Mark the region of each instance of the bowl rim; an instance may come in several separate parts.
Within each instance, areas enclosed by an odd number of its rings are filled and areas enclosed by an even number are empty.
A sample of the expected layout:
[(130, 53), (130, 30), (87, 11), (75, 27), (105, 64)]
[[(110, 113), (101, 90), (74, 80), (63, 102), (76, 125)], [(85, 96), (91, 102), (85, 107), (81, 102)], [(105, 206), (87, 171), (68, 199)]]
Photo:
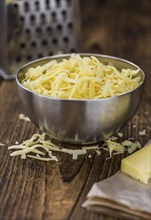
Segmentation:
[[(138, 66), (132, 62), (128, 60), (121, 58), (113, 56), (103, 54), (87, 53), (65, 53), (67, 54), (62, 54), (50, 56), (47, 56), (42, 58), (36, 59), (32, 61), (27, 63), (20, 68), (19, 69), (17, 72), (16, 77), (16, 81), (18, 86), (22, 88), (24, 90), (39, 97), (41, 97), (52, 100), (60, 101), (81, 102), (95, 102), (105, 101), (113, 99), (118, 99), (116, 98), (122, 97), (129, 94), (133, 93), (133, 92), (138, 90), (144, 85), (146, 80), (146, 76), (143, 70)], [(143, 75), (143, 79), (139, 85), (139, 86), (132, 90), (128, 92), (122, 93), (120, 95), (116, 96), (109, 97), (105, 98), (95, 99), (75, 99), (59, 98), (55, 97), (47, 96), (40, 94), (37, 93), (28, 89), (22, 85), (19, 81), (18, 77), (20, 72), (25, 68), (32, 64), (37, 62), (40, 61), (48, 59), (63, 58), (69, 57), (74, 54), (75, 55), (89, 56), (93, 56), (103, 58), (107, 58), (120, 61), (131, 65), (131, 66), (135, 67), (140, 70)]]

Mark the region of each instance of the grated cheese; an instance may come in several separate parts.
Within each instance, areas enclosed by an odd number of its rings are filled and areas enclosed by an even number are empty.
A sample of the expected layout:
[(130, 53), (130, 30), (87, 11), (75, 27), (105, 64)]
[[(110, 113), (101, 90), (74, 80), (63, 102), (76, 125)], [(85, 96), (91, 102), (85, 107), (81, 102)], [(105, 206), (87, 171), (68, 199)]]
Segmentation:
[(135, 141), (136, 145), (137, 143), (137, 148), (141, 149), (140, 148), (142, 147), (139, 141)]
[(103, 146), (107, 146), (108, 148), (109, 154), (111, 159), (113, 151), (116, 153), (123, 153), (125, 151), (125, 147), (121, 144), (117, 142), (109, 140), (106, 140)]
[(140, 150), (141, 146), (140, 143), (137, 141), (133, 142), (129, 140), (126, 140), (122, 142), (122, 145), (128, 147), (128, 153), (132, 154), (130, 153), (133, 153), (138, 147)]
[(122, 145), (125, 146), (129, 147), (130, 146), (134, 143), (133, 142), (129, 140), (126, 140), (122, 142)]
[(133, 153), (136, 149), (140, 149), (141, 147), (141, 143), (140, 145), (139, 141), (135, 141), (133, 142), (129, 140), (124, 140), (123, 142), (119, 143), (112, 140), (112, 137), (107, 140), (105, 141), (106, 142), (102, 145), (108, 148), (102, 148), (105, 150), (109, 151), (110, 157), (111, 158), (114, 153), (114, 155), (116, 154), (120, 154), (124, 152), (124, 151), (128, 151), (129, 154)]
[(101, 153), (101, 151), (100, 150), (96, 149), (95, 152), (96, 152), (99, 157)]
[(141, 78), (138, 74), (140, 70), (123, 69), (119, 70), (110, 64), (106, 65), (100, 62), (97, 58), (93, 56), (89, 57), (80, 57), (80, 55), (76, 55), (72, 54), (70, 58), (61, 60), (63, 61), (58, 62), (55, 60), (49, 62), (41, 66), (37, 66), (36, 68), (30, 68), (25, 74), (25, 78), (21, 81), (22, 85), (32, 91), (45, 96), (49, 96), (57, 98), (74, 99), (97, 99), (110, 97), (117, 96), (124, 93), (131, 91), (139, 86), (141, 82)]
[(119, 137), (123, 137), (123, 133), (119, 132), (117, 134)]
[(146, 134), (146, 130), (145, 129), (141, 131), (139, 131), (139, 135), (141, 136), (145, 136)]
[(27, 157), (39, 160), (46, 161), (58, 161), (57, 157), (56, 159), (49, 157), (51, 158), (43, 158), (38, 156), (28, 155), (27, 156)]
[(114, 136), (110, 137), (109, 139), (113, 141), (118, 140), (118, 137)]
[(130, 154), (134, 152), (138, 147), (137, 143), (132, 143), (132, 144), (128, 149), (128, 153)]
[(29, 122), (32, 120), (28, 119), (30, 118), (21, 113), (20, 115), (19, 113), (19, 119), (22, 120)]
[(51, 142), (50, 138), (48, 141), (46, 138), (46, 134), (42, 133), (44, 134), (34, 134), (29, 140), (23, 141), (24, 142), (18, 145), (13, 145), (8, 147), (9, 150), (14, 150), (11, 154), (10, 152), (10, 156), (21, 156), (21, 159), (25, 159), (27, 157), (45, 161), (58, 161), (58, 158), (51, 152), (60, 152), (65, 153), (71, 155), (73, 160), (77, 160), (78, 158), (78, 156), (86, 154), (88, 151), (93, 150), (97, 150), (97, 154), (99, 155), (99, 150), (98, 145), (94, 146), (88, 147), (85, 146), (80, 149), (69, 149), (60, 147)]
[[(71, 155), (73, 160), (77, 160), (80, 155), (84, 155), (91, 151), (95, 151), (98, 156), (100, 155), (102, 150), (105, 150), (109, 152), (110, 157), (106, 159), (111, 159), (112, 155), (119, 154), (124, 153), (122, 152), (128, 151), (129, 154), (133, 153), (137, 148), (141, 148), (140, 142), (136, 141), (124, 140), (123, 142), (119, 143), (115, 141), (116, 139), (114, 136), (105, 141), (102, 147), (97, 146), (99, 145), (88, 146), (84, 146), (80, 149), (69, 149), (57, 146), (49, 139), (47, 139), (48, 134), (42, 133), (44, 134), (34, 134), (29, 140), (23, 141), (23, 143), (16, 145), (17, 144), (8, 147), (8, 149), (13, 151), (10, 154), (10, 156), (20, 156), (22, 160), (23, 159), (26, 159), (28, 157), (35, 159), (46, 161), (56, 161), (57, 163), (58, 159), (57, 156), (53, 155), (53, 152), (58, 152), (65, 153)], [(89, 159), (92, 155), (88, 155)]]
[(135, 140), (133, 139), (135, 138), (132, 137), (128, 138), (128, 140)]

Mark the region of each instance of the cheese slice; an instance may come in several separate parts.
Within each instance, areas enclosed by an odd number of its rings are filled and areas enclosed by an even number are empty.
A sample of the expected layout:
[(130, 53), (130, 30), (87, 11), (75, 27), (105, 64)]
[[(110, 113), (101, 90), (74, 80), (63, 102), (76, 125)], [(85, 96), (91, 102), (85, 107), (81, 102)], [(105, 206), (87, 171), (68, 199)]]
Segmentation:
[(136, 152), (133, 154), (123, 159), (122, 158), (121, 167), (121, 172), (122, 172), (129, 175), (130, 176), (138, 180), (143, 183), (147, 184), (149, 179), (151, 178), (151, 143), (149, 143), (141, 149)]

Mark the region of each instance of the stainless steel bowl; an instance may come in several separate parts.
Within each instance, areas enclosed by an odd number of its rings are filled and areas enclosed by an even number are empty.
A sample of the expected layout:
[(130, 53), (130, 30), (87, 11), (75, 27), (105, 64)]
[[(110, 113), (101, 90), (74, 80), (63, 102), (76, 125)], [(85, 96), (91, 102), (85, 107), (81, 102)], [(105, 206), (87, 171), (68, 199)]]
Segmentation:
[[(40, 59), (36, 60), (25, 65), (19, 70), (16, 79), (18, 87), (20, 97), (27, 114), (31, 120), (41, 131), (49, 133), (51, 137), (52, 137), (60, 141), (65, 142), (72, 144), (90, 144), (95, 143), (108, 138), (114, 134), (122, 129), (132, 118), (136, 112), (140, 103), (143, 94), (145, 79), (145, 75), (141, 68), (138, 74), (142, 77), (142, 82), (139, 87), (128, 93), (113, 97), (95, 100), (77, 100), (61, 99), (43, 96), (35, 93), (23, 87), (20, 82), (23, 78), (25, 73), (29, 68), (44, 64), (52, 60), (61, 60), (70, 56), (72, 54), (67, 54), (65, 55), (53, 56)], [(94, 54), (79, 54), (82, 56), (95, 56), (102, 62), (106, 64), (111, 63), (118, 69), (125, 68), (137, 69), (139, 67), (132, 63), (123, 59), (118, 58), (110, 56)]]

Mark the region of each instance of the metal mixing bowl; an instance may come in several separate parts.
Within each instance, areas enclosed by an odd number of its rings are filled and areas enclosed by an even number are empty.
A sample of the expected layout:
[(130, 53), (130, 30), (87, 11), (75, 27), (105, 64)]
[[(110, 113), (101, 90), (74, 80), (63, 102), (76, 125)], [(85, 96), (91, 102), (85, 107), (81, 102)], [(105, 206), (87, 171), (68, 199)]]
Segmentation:
[[(31, 120), (41, 131), (49, 133), (51, 137), (52, 137), (60, 141), (65, 142), (72, 144), (90, 144), (95, 143), (108, 138), (114, 134), (122, 129), (132, 118), (136, 112), (140, 103), (143, 93), (144, 88), (145, 76), (144, 72), (140, 69), (138, 75), (140, 75), (142, 79), (142, 82), (139, 87), (130, 92), (113, 97), (109, 98), (105, 98), (96, 100), (77, 100), (61, 99), (43, 96), (35, 93), (23, 87), (20, 82), (24, 77), (25, 73), (29, 68), (44, 64), (52, 60), (56, 60), (60, 61), (64, 58), (68, 58), (71, 54), (67, 54), (65, 55), (60, 55), (48, 57), (36, 60), (25, 65), (19, 70), (16, 79), (18, 87), (20, 97), (27, 114)], [(123, 59), (118, 58), (110, 56), (101, 55), (95, 54), (79, 54), (82, 56), (90, 56), (92, 55), (96, 57), (102, 62), (106, 64), (110, 63), (119, 69), (125, 68), (138, 69), (139, 67), (132, 63)]]

